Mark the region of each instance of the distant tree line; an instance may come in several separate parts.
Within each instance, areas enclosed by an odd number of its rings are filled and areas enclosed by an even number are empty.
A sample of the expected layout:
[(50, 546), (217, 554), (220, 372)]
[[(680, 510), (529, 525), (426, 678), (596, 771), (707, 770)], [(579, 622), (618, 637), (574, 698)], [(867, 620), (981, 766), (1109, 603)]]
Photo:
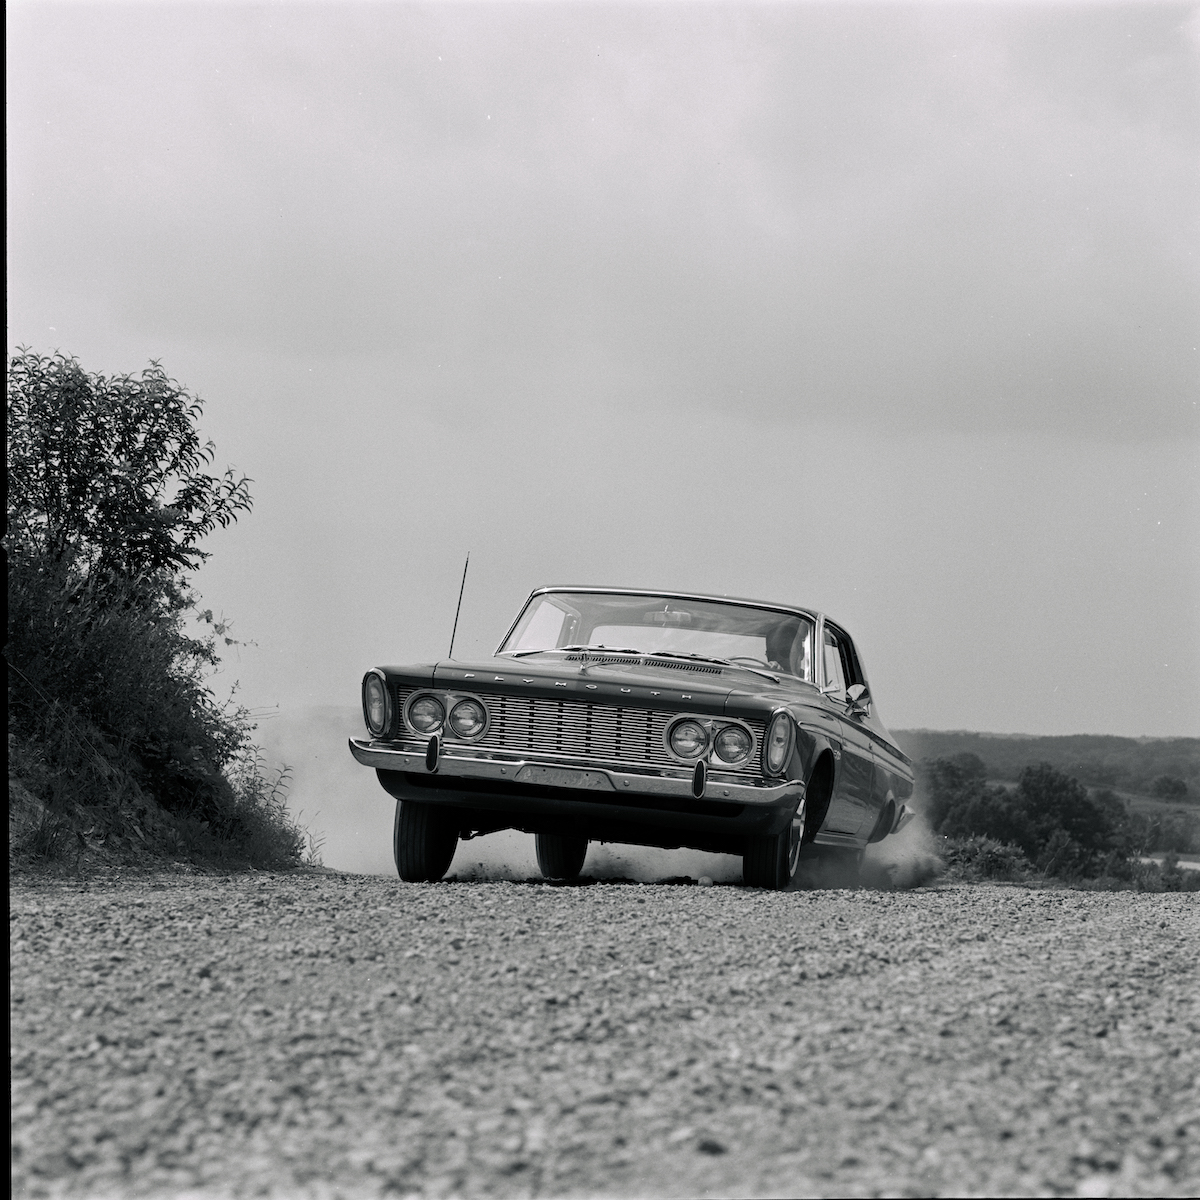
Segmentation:
[(1200, 738), (1129, 738), (1101, 735), (1043, 736), (1015, 736), (968, 732), (915, 730), (896, 732), (901, 745), (915, 760), (954, 759), (967, 752), (985, 763), (990, 780), (1016, 783), (1028, 764), (1046, 762), (1090, 788), (1104, 788), (1186, 804), (1200, 804)]
[(1024, 865), (1045, 875), (1065, 878), (1128, 877), (1133, 862), (1153, 853), (1187, 854), (1200, 852), (1200, 817), (1188, 811), (1149, 814), (1130, 810), (1111, 789), (1088, 790), (1075, 778), (1045, 762), (1024, 767), (1014, 787), (987, 782), (988, 769), (978, 755), (964, 751), (952, 757), (923, 760), (918, 769), (918, 792), (933, 830), (953, 842), (987, 841), (990, 853), (1013, 871)]

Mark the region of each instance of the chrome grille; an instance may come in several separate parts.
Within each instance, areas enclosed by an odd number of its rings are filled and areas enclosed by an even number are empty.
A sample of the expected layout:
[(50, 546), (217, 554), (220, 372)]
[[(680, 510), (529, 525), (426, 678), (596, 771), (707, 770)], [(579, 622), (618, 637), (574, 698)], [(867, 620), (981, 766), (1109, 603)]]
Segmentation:
[[(681, 766), (666, 750), (664, 734), (668, 725), (679, 713), (573, 701), (478, 693), (489, 710), (489, 727), (484, 737), (467, 745), (519, 754), (549, 754), (584, 759), (676, 768)], [(758, 754), (738, 769), (713, 762), (710, 769), (745, 774), (758, 773)], [(766, 725), (760, 721), (746, 721), (761, 747)], [(399, 711), (416, 689), (397, 689), (395, 699)], [(401, 733), (412, 732), (401, 723)], [(447, 743), (456, 743), (457, 739), (447, 738)]]
[(666, 751), (663, 736), (673, 713), (569, 701), (489, 695), (485, 697), (491, 717), (487, 734), (475, 744), (486, 747), (521, 752), (574, 755), (579, 757), (667, 766), (678, 765)]

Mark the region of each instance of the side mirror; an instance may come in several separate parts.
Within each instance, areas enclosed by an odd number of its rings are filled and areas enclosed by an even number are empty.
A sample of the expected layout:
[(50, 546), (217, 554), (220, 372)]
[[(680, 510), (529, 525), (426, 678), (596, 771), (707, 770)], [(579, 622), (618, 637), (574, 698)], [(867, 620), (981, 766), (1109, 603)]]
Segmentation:
[(854, 716), (866, 716), (870, 715), (871, 698), (867, 687), (863, 684), (853, 684), (847, 690), (847, 696), (848, 714)]

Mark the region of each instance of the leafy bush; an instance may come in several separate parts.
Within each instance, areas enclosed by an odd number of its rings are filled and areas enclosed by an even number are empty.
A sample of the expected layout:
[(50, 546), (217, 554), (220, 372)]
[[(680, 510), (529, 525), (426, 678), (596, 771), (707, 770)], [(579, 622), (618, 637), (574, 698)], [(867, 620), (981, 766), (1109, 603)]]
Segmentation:
[(83, 572), (132, 579), (173, 579), (178, 571), (192, 569), (209, 556), (196, 545), (201, 537), (250, 509), (249, 482), (229, 469), (218, 479), (200, 469), (212, 461), (214, 444), (201, 445), (196, 425), (203, 405), (154, 363), (138, 377), (87, 375), (75, 360), (60, 354), (46, 358), (25, 350), (10, 360), (6, 391), (8, 424), (9, 536), (24, 554), (52, 564), (73, 560)]
[(1090, 879), (1080, 880), (1078, 886), (1090, 890), (1131, 890), (1160, 893), (1165, 892), (1200, 892), (1200, 871), (1180, 869), (1177, 857), (1168, 854), (1163, 862), (1127, 859), (1114, 863), (1111, 868)]
[(930, 822), (935, 832), (963, 843), (978, 839), (1013, 848), (1043, 874), (1070, 878), (1100, 874), (1111, 862), (1128, 858), (1129, 846), (1124, 808), (1113, 795), (1090, 796), (1078, 781), (1045, 763), (1025, 768), (1015, 789), (987, 785), (977, 774), (968, 774), (961, 763), (940, 759), (922, 764), (921, 779)]
[(951, 871), (969, 880), (983, 879), (1016, 881), (1028, 878), (1032, 872), (1032, 864), (1018, 847), (1000, 842), (990, 837), (976, 835), (963, 838), (946, 838), (941, 849), (941, 856)]
[(124, 857), (150, 852), (280, 865), (300, 860), (304, 837), (286, 815), (279, 784), (265, 779), (257, 765), (246, 711), (215, 700), (205, 677), (218, 660), (211, 613), (204, 636), (188, 634), (185, 622), (196, 606), (185, 575), (207, 556), (196, 541), (250, 507), (248, 480), (204, 475), (213, 447), (201, 447), (194, 427), (201, 405), (154, 365), (138, 379), (86, 375), (73, 359), (22, 354), (11, 361), (7, 393), (10, 450), (8, 627), (10, 763), (25, 808), (44, 806), (14, 832), (10, 786), (10, 850), (26, 857), (60, 857), (66, 846), (105, 847)]
[(1182, 779), (1164, 774), (1155, 778), (1151, 786), (1152, 793), (1156, 796), (1171, 799), (1185, 797), (1188, 793), (1187, 783)]
[(1132, 852), (1141, 855), (1166, 852), (1177, 854), (1200, 854), (1200, 818), (1195, 813), (1181, 812), (1151, 814), (1134, 812), (1129, 814), (1127, 820), (1127, 834)]

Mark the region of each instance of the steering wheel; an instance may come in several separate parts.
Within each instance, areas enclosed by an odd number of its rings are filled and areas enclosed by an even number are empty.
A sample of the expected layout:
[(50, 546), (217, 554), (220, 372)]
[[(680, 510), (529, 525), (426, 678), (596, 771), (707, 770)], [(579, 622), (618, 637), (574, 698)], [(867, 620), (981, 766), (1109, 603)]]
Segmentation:
[(732, 656), (727, 660), (732, 663), (747, 662), (757, 666), (761, 666), (768, 669), (771, 665), (765, 660), (752, 656)]

